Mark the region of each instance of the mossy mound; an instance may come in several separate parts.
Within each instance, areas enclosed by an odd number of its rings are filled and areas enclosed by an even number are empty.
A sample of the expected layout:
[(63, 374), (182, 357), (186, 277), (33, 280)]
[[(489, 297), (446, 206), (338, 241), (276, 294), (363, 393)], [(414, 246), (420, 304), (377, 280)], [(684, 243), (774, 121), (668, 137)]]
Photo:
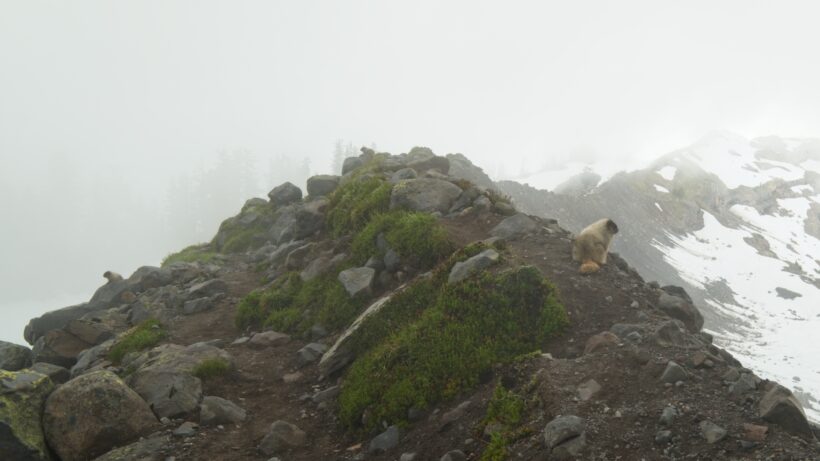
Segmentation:
[(0, 451), (3, 459), (49, 460), (41, 419), (44, 403), (54, 386), (48, 376), (29, 370), (14, 372), (0, 370), (0, 388), (5, 389), (0, 394)]
[(330, 210), (327, 216), (327, 227), (335, 235), (341, 235), (357, 231), (366, 225), (372, 216), (387, 211), (389, 207), (392, 185), (378, 177), (355, 177), (342, 185), (330, 195)]
[(383, 251), (377, 246), (377, 236), (383, 233), (386, 242), (402, 259), (412, 266), (421, 269), (427, 269), (451, 254), (453, 250), (453, 246), (449, 240), (446, 231), (440, 226), (432, 215), (419, 212), (395, 211), (387, 213), (375, 215), (355, 237), (351, 246), (351, 252), (355, 263), (362, 264), (371, 256), (383, 256)]
[[(340, 397), (340, 420), (349, 427), (372, 430), (384, 422), (391, 424), (404, 422), (409, 408), (423, 408), (474, 387), (493, 364), (507, 362), (519, 355), (538, 349), (548, 337), (567, 324), (566, 312), (558, 299), (556, 288), (540, 275), (537, 269), (526, 266), (496, 274), (486, 272), (453, 285), (444, 284), (441, 276), (422, 281), (418, 288), (410, 288), (395, 298), (380, 312), (367, 320), (368, 324), (361, 327), (362, 332), (375, 328), (369, 339), (356, 339), (360, 348), (374, 344), (356, 360), (349, 370)], [(422, 300), (413, 296), (428, 293)], [(367, 421), (361, 422), (366, 410), (368, 415)]]
[(197, 262), (208, 263), (218, 254), (210, 244), (200, 244), (187, 247), (178, 252), (170, 254), (163, 259), (161, 266), (165, 267), (173, 263), (180, 262), (185, 262), (190, 263)]
[(125, 355), (131, 352), (138, 352), (150, 348), (154, 346), (167, 336), (167, 332), (157, 319), (148, 319), (130, 330), (120, 337), (108, 353), (108, 357), (111, 362), (118, 365)]
[(263, 202), (258, 203), (254, 202), (244, 206), (239, 214), (222, 222), (218, 231), (211, 244), (222, 253), (238, 253), (259, 247), (268, 241), (270, 228), (276, 218), (276, 210), (268, 204)]

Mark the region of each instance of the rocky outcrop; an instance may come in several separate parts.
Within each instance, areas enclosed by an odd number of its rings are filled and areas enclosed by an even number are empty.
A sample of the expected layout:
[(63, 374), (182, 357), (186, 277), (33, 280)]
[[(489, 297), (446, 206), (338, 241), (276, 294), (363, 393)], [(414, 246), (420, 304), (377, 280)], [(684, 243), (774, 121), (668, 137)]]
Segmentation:
[(32, 351), (27, 347), (16, 344), (3, 341), (0, 341), (0, 370), (17, 371), (27, 367), (32, 363)]
[(446, 180), (425, 178), (400, 181), (392, 190), (390, 205), (390, 209), (405, 209), (424, 212), (437, 212), (444, 213), (448, 212), (456, 199), (461, 195), (462, 191), (458, 186)]
[(0, 370), (0, 452), (4, 460), (20, 460), (47, 461), (51, 459), (47, 448), (41, 421), (42, 410), (47, 397), (53, 389), (53, 385), (47, 376), (30, 370), (14, 372)]
[(776, 424), (790, 432), (801, 436), (808, 439), (813, 439), (814, 435), (801, 405), (790, 390), (776, 383), (772, 383), (769, 389), (760, 401), (758, 407), (759, 414), (761, 418), (772, 423)]
[(331, 175), (316, 175), (307, 179), (307, 190), (309, 197), (316, 197), (329, 195), (339, 186), (340, 178), (339, 176)]
[(53, 392), (46, 401), (43, 423), (48, 443), (60, 457), (61, 461), (78, 461), (96, 457), (105, 453), (111, 449), (131, 442), (153, 430), (157, 425), (157, 421), (146, 402), (113, 373), (106, 371), (98, 371), (78, 377), (66, 383)]
[(270, 202), (274, 207), (282, 207), (301, 200), (302, 198), (302, 190), (290, 182), (286, 182), (271, 190), (268, 194)]
[(688, 300), (680, 296), (672, 295), (663, 290), (659, 293), (658, 307), (671, 317), (682, 321), (690, 332), (697, 333), (702, 329), (704, 321), (703, 317), (697, 308), (692, 303), (690, 298)]

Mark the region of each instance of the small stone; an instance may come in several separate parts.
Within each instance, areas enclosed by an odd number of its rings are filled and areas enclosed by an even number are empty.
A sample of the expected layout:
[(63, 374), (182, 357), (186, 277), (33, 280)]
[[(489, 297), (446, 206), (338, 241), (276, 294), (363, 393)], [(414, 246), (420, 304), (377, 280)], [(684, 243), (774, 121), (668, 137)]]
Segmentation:
[(324, 390), (317, 392), (312, 398), (313, 402), (318, 404), (330, 400), (335, 399), (339, 395), (341, 388), (337, 385), (328, 388)]
[(701, 421), (700, 426), (701, 434), (707, 442), (707, 443), (712, 444), (716, 443), (726, 437), (727, 431), (719, 426), (715, 424), (710, 421)]
[(748, 441), (757, 442), (761, 442), (765, 441), (768, 430), (768, 427), (759, 425), (744, 423), (743, 425), (744, 433), (743, 438)]
[(482, 270), (498, 262), (500, 256), (498, 252), (492, 249), (488, 249), (462, 262), (457, 262), (452, 268), (448, 277), (448, 284), (457, 283)]
[(589, 338), (586, 343), (584, 351), (584, 354), (590, 354), (605, 348), (616, 347), (619, 341), (618, 337), (613, 332), (605, 331)]
[(562, 416), (558, 416), (547, 424), (543, 432), (543, 435), (546, 446), (551, 449), (572, 438), (580, 436), (584, 432), (585, 426), (585, 421), (580, 417), (572, 415), (566, 415)]
[(236, 346), (246, 344), (250, 339), (250, 337), (245, 337), (247, 336), (238, 338), (230, 344)]
[(461, 418), (465, 413), (467, 408), (471, 405), (471, 401), (465, 401), (460, 404), (454, 409), (443, 414), (441, 418), (440, 431), (444, 430), (450, 426), (454, 422)]
[(398, 427), (394, 425), (389, 427), (382, 433), (372, 439), (367, 449), (368, 453), (376, 454), (386, 452), (397, 446), (399, 442), (400, 433)]
[(666, 383), (674, 383), (686, 380), (688, 376), (684, 368), (679, 365), (673, 361), (669, 361), (661, 377), (661, 380)]
[(737, 381), (740, 377), (740, 372), (735, 368), (730, 368), (722, 377), (723, 380), (727, 382), (733, 382)]
[(302, 373), (297, 371), (297, 372), (285, 374), (282, 378), (284, 382), (289, 384), (298, 382), (302, 380), (304, 376)]
[(297, 355), (299, 366), (303, 366), (318, 361), (327, 350), (327, 346), (321, 343), (309, 343), (309, 344), (298, 350)]
[(264, 455), (271, 455), (289, 448), (305, 446), (307, 442), (307, 434), (295, 425), (282, 420), (278, 420), (272, 424), (267, 435), (263, 439), (258, 448)]
[(376, 271), (369, 267), (358, 267), (344, 270), (338, 274), (338, 279), (351, 297), (356, 296), (360, 294), (369, 295), (372, 290), (373, 281), (375, 277)]
[(583, 401), (587, 401), (591, 399), (594, 395), (601, 391), (602, 388), (599, 383), (593, 379), (590, 379), (578, 387), (579, 398)]
[(185, 422), (173, 431), (173, 435), (179, 437), (190, 437), (196, 434), (199, 426), (195, 423), (191, 422)]
[(639, 305), (638, 301), (632, 301), (632, 303), (630, 305), (631, 308), (636, 309), (640, 307), (640, 303)]
[(749, 373), (742, 373), (738, 379), (738, 380), (733, 383), (729, 386), (729, 393), (734, 396), (739, 396), (748, 392), (755, 390), (757, 386), (756, 382), (753, 375)]
[(400, 456), (399, 461), (416, 461), (417, 457), (417, 453), (404, 453)]
[(671, 426), (674, 420), (678, 416), (678, 412), (676, 408), (672, 406), (668, 406), (664, 408), (664, 409), (659, 420), (659, 424), (663, 426)]
[(248, 341), (250, 346), (259, 348), (280, 346), (290, 341), (290, 336), (286, 334), (273, 331), (268, 331), (256, 334)]
[(440, 461), (466, 461), (466, 455), (463, 451), (459, 450), (453, 450), (448, 452), (440, 458)]
[(655, 443), (661, 445), (668, 444), (672, 439), (672, 432), (668, 430), (661, 430), (656, 433), (655, 439)]

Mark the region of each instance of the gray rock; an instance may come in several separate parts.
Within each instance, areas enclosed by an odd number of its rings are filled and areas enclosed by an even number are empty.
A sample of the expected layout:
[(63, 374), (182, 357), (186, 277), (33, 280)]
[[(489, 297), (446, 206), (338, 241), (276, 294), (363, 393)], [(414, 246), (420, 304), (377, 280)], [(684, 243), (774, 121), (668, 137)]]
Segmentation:
[(366, 452), (375, 454), (387, 452), (397, 446), (399, 442), (400, 435), (398, 427), (394, 425), (389, 427), (382, 433), (372, 439)]
[(547, 424), (543, 432), (543, 436), (547, 447), (552, 449), (568, 440), (579, 436), (584, 433), (585, 427), (585, 422), (582, 418), (572, 415), (566, 415), (562, 416), (558, 416)]
[(271, 425), (268, 432), (261, 442), (258, 448), (263, 454), (269, 456), (283, 451), (287, 449), (305, 446), (307, 443), (307, 434), (295, 425), (282, 420), (278, 420)]
[(440, 461), (466, 461), (467, 459), (466, 455), (463, 451), (459, 450), (453, 450), (448, 452), (440, 458)]
[(62, 384), (66, 382), (70, 379), (71, 375), (69, 370), (63, 367), (43, 362), (39, 362), (32, 365), (30, 369), (35, 372), (43, 374), (49, 377), (54, 384)]
[(203, 398), (200, 408), (200, 424), (205, 425), (232, 424), (237, 424), (245, 420), (247, 416), (246, 411), (231, 401), (215, 396), (207, 396)]
[(188, 415), (198, 408), (202, 393), (202, 384), (200, 379), (190, 374), (169, 370), (145, 370), (129, 378), (129, 384), (151, 407), (157, 417), (164, 417), (173, 418)]
[(39, 317), (30, 320), (24, 331), (24, 338), (32, 345), (41, 337), (50, 331), (64, 328), (70, 320), (78, 319), (90, 313), (97, 312), (108, 307), (101, 303), (83, 303), (76, 305), (67, 307), (53, 311), (48, 312)]
[(300, 273), (301, 280), (306, 282), (314, 279), (319, 276), (328, 272), (334, 266), (332, 259), (327, 256), (319, 256), (311, 261)]
[(349, 173), (362, 166), (364, 163), (363, 159), (356, 157), (349, 157), (344, 159), (342, 169), (342, 175), (345, 175)]
[(383, 260), (385, 268), (389, 273), (393, 273), (397, 271), (400, 267), (401, 263), (401, 258), (399, 254), (391, 248), (387, 248)]
[(403, 180), (414, 179), (418, 178), (418, 174), (415, 169), (411, 168), (404, 168), (400, 169), (393, 173), (389, 181), (394, 184), (395, 184)]
[(220, 279), (212, 279), (192, 286), (186, 291), (186, 299), (197, 299), (205, 297), (210, 297), (218, 294), (222, 294), (228, 292), (228, 286), (226, 282)]
[(323, 197), (309, 202), (290, 205), (282, 208), (278, 211), (276, 220), (268, 231), (268, 236), (274, 243), (281, 244), (294, 240), (300, 240), (312, 236), (324, 227), (324, 213), (330, 201)]
[(268, 194), (271, 204), (277, 207), (285, 206), (302, 199), (302, 190), (290, 182), (286, 182), (271, 190)]
[(462, 418), (467, 410), (471, 404), (471, 401), (468, 400), (463, 402), (453, 409), (443, 414), (441, 418), (439, 429), (441, 431), (445, 430), (451, 426), (455, 422)]
[(684, 381), (688, 379), (688, 375), (683, 367), (679, 365), (673, 361), (669, 361), (661, 377), (661, 381), (674, 384), (680, 381)]
[(413, 452), (406, 452), (408, 453), (404, 453), (400, 456), (399, 461), (416, 461), (417, 459), (417, 453)]
[(97, 457), (116, 447), (130, 443), (145, 435), (159, 425), (147, 403), (118, 377), (109, 371), (97, 371), (77, 377), (57, 388), (46, 401), (43, 419), (43, 426), (48, 443), (63, 461), (82, 460)]
[(701, 421), (700, 425), (699, 425), (702, 437), (710, 444), (713, 444), (718, 442), (727, 436), (727, 431), (721, 427), (715, 424), (710, 421)]
[(316, 340), (321, 339), (327, 336), (328, 334), (327, 330), (323, 326), (319, 324), (314, 324), (309, 331), (311, 340)]
[(611, 326), (610, 331), (619, 337), (623, 339), (627, 339), (631, 333), (637, 333), (640, 335), (644, 333), (644, 326), (639, 324), (616, 323)]
[(791, 391), (775, 382), (759, 402), (758, 410), (761, 418), (769, 422), (776, 424), (789, 432), (811, 440), (814, 436), (801, 404), (792, 393)]
[(183, 306), (183, 314), (190, 315), (197, 313), (204, 312), (213, 308), (222, 296), (220, 295), (216, 295), (211, 297), (204, 297), (186, 301)]
[(723, 380), (727, 382), (733, 382), (737, 381), (740, 377), (740, 373), (738, 369), (732, 367), (728, 370), (726, 371), (722, 377)]
[(447, 158), (433, 155), (428, 156), (424, 154), (420, 155), (413, 155), (411, 150), (411, 153), (408, 153), (408, 159), (407, 166), (421, 172), (425, 172), (432, 170), (444, 175), (448, 174), (450, 167), (450, 163)]
[(328, 388), (318, 392), (313, 395), (312, 400), (316, 404), (328, 401), (336, 398), (339, 394), (341, 390), (340, 385), (335, 385)]
[(16, 372), (10, 371), (0, 372), (0, 449), (3, 459), (14, 460), (26, 460), (47, 461), (51, 459), (45, 440), (41, 421), (42, 409), (47, 397), (54, 387), (52, 383), (45, 375), (29, 370)]
[(663, 409), (661, 416), (659, 420), (659, 424), (663, 426), (671, 426), (675, 419), (678, 415), (678, 412), (676, 408), (672, 406), (668, 406)]
[(509, 203), (498, 201), (493, 204), (494, 211), (499, 214), (505, 216), (512, 216), (516, 214), (517, 210)]
[(100, 457), (94, 459), (94, 461), (169, 461), (173, 461), (173, 457), (168, 458), (165, 454), (165, 448), (171, 445), (172, 441), (170, 436), (161, 434), (154, 434), (149, 437), (133, 443), (113, 450)]
[(652, 335), (656, 343), (663, 347), (679, 347), (689, 349), (700, 349), (705, 345), (699, 340), (687, 332), (683, 322), (676, 319), (670, 319), (659, 326)]
[(749, 373), (742, 373), (736, 381), (729, 386), (729, 393), (734, 396), (739, 396), (756, 389), (757, 383), (753, 375)]
[(324, 353), (328, 350), (327, 346), (321, 343), (309, 343), (309, 344), (298, 350), (297, 355), (298, 365), (303, 366), (317, 361), (321, 359)]
[(285, 344), (291, 340), (290, 336), (283, 333), (272, 331), (266, 331), (253, 335), (252, 337), (248, 342), (249, 346), (260, 348), (267, 347), (276, 347)]
[(492, 206), (492, 202), (487, 196), (481, 195), (474, 200), (472, 206), (479, 210), (489, 210)]
[(77, 362), (70, 368), (70, 377), (76, 377), (101, 365), (111, 364), (107, 359), (107, 354), (116, 342), (112, 339), (83, 351), (77, 356)]
[(51, 363), (59, 366), (70, 367), (76, 363), (77, 357), (82, 351), (91, 347), (91, 344), (85, 342), (70, 334), (63, 330), (51, 330), (44, 335), (37, 339), (32, 349), (32, 361)]
[(4, 341), (0, 341), (0, 370), (17, 371), (27, 367), (32, 363), (32, 351), (28, 348), (24, 346)]
[(672, 432), (668, 430), (661, 430), (656, 433), (655, 439), (655, 443), (661, 445), (669, 444), (672, 440)]
[(186, 422), (182, 423), (178, 428), (174, 430), (172, 434), (177, 437), (190, 437), (194, 436), (197, 432), (199, 427), (196, 423), (186, 421)]
[(316, 175), (307, 179), (307, 192), (310, 197), (326, 196), (333, 192), (339, 186), (340, 176), (330, 175)]
[(490, 231), (490, 235), (505, 239), (514, 239), (524, 235), (536, 232), (539, 228), (538, 224), (528, 216), (522, 213), (518, 213), (503, 220)]
[(356, 296), (360, 294), (369, 295), (371, 292), (375, 275), (375, 270), (368, 267), (360, 267), (345, 270), (339, 273), (338, 278), (350, 296)]
[(598, 382), (593, 379), (591, 379), (578, 386), (578, 392), (580, 400), (584, 401), (588, 401), (596, 394), (602, 390), (601, 386)]
[(586, 433), (581, 433), (580, 435), (565, 441), (552, 449), (550, 459), (560, 460), (569, 459), (577, 459), (586, 446)]
[(114, 337), (114, 333), (110, 327), (102, 322), (82, 319), (75, 319), (68, 322), (64, 330), (86, 343), (93, 345), (98, 345)]
[(404, 180), (395, 185), (392, 191), (390, 209), (406, 209), (415, 211), (447, 213), (455, 200), (461, 195), (462, 191), (459, 187), (449, 181), (438, 179), (423, 178), (417, 179)]
[(498, 252), (492, 249), (488, 249), (462, 262), (457, 262), (450, 271), (448, 278), (448, 285), (459, 282), (474, 274), (483, 270), (498, 262), (500, 257)]
[(703, 317), (697, 308), (691, 302), (681, 297), (668, 294), (666, 291), (662, 291), (659, 296), (658, 307), (671, 317), (682, 321), (690, 332), (697, 333), (702, 329), (704, 321)]

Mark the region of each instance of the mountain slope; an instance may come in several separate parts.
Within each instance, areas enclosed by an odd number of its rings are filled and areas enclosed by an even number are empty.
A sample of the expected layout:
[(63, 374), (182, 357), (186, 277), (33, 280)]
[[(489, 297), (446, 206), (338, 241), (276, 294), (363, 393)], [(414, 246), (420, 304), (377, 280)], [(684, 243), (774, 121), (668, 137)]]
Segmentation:
[(710, 134), (693, 145), (660, 158), (644, 170), (618, 174), (585, 194), (557, 194), (506, 181), (499, 184), (524, 211), (558, 219), (561, 224), (576, 232), (602, 215), (612, 217), (622, 229), (613, 246), (648, 279), (685, 286), (702, 308), (708, 330), (716, 335), (716, 341), (744, 359), (756, 371), (792, 385), (813, 419), (820, 420), (820, 359), (813, 351), (811, 333), (820, 327), (820, 220), (820, 141), (766, 138), (749, 141), (729, 133), (719, 132)]

